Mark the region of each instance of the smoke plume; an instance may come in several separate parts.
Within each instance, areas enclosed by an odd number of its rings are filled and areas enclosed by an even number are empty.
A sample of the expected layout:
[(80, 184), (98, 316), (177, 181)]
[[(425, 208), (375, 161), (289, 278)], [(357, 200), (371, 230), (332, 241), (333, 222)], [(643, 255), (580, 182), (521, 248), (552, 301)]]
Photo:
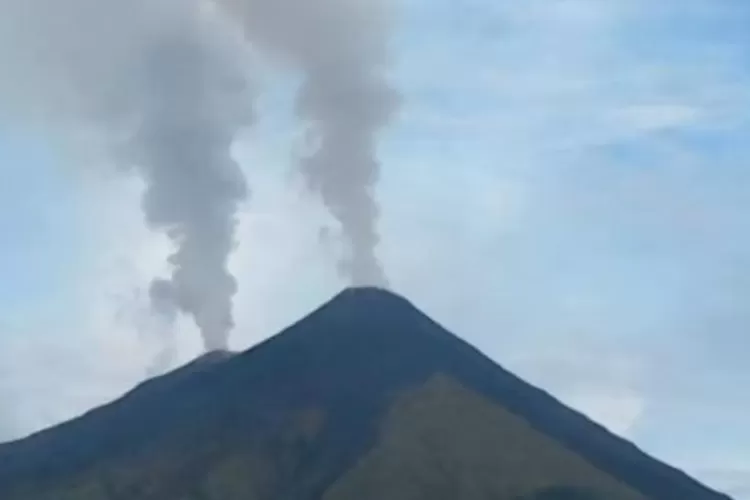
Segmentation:
[(240, 48), (221, 19), (198, 0), (0, 0), (0, 64), (10, 73), (2, 78), (0, 93), (7, 97), (6, 105), (21, 97), (22, 107), (41, 112), (65, 128), (95, 128), (104, 139), (114, 160), (137, 171), (147, 184), (142, 206), (148, 225), (167, 234), (176, 248), (169, 260), (172, 269), (170, 279), (154, 281), (151, 291), (155, 311), (171, 315), (175, 309), (191, 315), (200, 329), (207, 349), (225, 348), (233, 322), (231, 304), (237, 283), (227, 270), (227, 260), (234, 246), (235, 218), (240, 203), (247, 197), (247, 188), (241, 170), (229, 154), (234, 135), (250, 119), (247, 77)]
[(153, 227), (165, 230), (178, 249), (169, 259), (173, 269), (170, 282), (154, 281), (151, 297), (170, 295), (181, 310), (192, 315), (202, 333), (207, 349), (227, 349), (228, 334), (233, 326), (231, 303), (237, 287), (235, 280), (227, 270), (227, 260), (234, 246), (235, 218), (239, 203), (248, 195), (241, 169), (230, 157), (230, 150), (236, 130), (241, 123), (232, 117), (234, 100), (235, 93), (242, 90), (242, 81), (212, 53), (202, 46), (180, 40), (161, 44), (144, 62), (145, 87), (143, 95), (149, 100), (143, 107), (145, 111), (133, 142), (133, 148), (137, 153), (135, 163), (149, 186), (142, 203), (147, 222)]
[(249, 38), (286, 58), (303, 72), (304, 80), (298, 103), (298, 114), (311, 125), (316, 142), (315, 152), (302, 160), (301, 167), (310, 189), (320, 195), (331, 212), (339, 222), (347, 243), (347, 253), (341, 261), (340, 270), (354, 285), (387, 285), (386, 276), (375, 254), (379, 239), (376, 225), (379, 213), (373, 190), (379, 174), (376, 146), (378, 133), (390, 120), (398, 107), (399, 97), (385, 77), (389, 11), (387, 1), (369, 0), (220, 0), (241, 18)]
[(384, 78), (388, 29), (386, 0), (0, 0), (0, 61), (5, 73), (0, 80), (0, 105), (38, 114), (63, 130), (94, 130), (103, 139), (112, 162), (135, 170), (147, 183), (142, 205), (147, 225), (169, 236), (176, 250), (169, 258), (171, 276), (151, 283), (152, 310), (170, 320), (178, 310), (193, 317), (201, 332), (207, 349), (225, 349), (233, 323), (232, 300), (238, 287), (226, 264), (235, 244), (236, 213), (249, 193), (242, 172), (229, 153), (237, 131), (252, 119), (244, 45), (221, 13), (240, 18), (247, 40), (294, 65), (305, 75), (298, 103), (298, 115), (309, 124), (316, 140), (315, 151), (300, 162), (311, 191), (319, 194), (341, 226), (348, 247), (339, 269), (354, 284), (386, 285), (386, 277), (376, 257), (378, 207), (372, 194), (379, 170), (376, 152), (377, 132), (388, 123), (397, 107), (398, 97)]

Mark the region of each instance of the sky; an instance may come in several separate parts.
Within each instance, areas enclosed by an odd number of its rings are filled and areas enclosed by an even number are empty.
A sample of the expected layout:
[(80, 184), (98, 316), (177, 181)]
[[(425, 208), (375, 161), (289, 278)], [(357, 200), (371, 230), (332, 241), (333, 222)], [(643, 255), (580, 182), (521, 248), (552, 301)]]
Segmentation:
[[(750, 122), (750, 6), (743, 0), (401, 0), (396, 2), (389, 77), (404, 99), (398, 117), (383, 134), (379, 152), (383, 170), (376, 193), (382, 209), (380, 255), (394, 290), (499, 362), (652, 453), (741, 500), (750, 499), (749, 365), (745, 362), (750, 342)], [(48, 129), (20, 125), (14, 113), (1, 113), (0, 126), (0, 440), (10, 440), (74, 416), (118, 396), (149, 375), (197, 356), (202, 345), (195, 327), (184, 320), (167, 336), (148, 314), (147, 287), (154, 274), (163, 273), (170, 242), (143, 227), (140, 198), (144, 185), (133, 173), (118, 172), (101, 157), (76, 155)], [(248, 177), (252, 193), (242, 208), (237, 246), (230, 265), (239, 282), (232, 348), (244, 349), (282, 329), (329, 298), (344, 285), (336, 274), (335, 245), (319, 235), (333, 222), (319, 201), (306, 193), (294, 160), (301, 147), (301, 130), (294, 117), (295, 74), (270, 66), (260, 75), (257, 125), (236, 138), (234, 154)]]

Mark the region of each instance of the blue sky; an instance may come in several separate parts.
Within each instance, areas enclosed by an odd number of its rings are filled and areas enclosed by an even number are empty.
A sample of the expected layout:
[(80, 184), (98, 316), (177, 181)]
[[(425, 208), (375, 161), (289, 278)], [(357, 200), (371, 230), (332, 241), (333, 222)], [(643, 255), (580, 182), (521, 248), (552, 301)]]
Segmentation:
[[(742, 499), (750, 499), (750, 431), (744, 417), (750, 410), (748, 352), (750, 325), (750, 119), (750, 5), (740, 0), (526, 0), (406, 0), (396, 3), (398, 18), (392, 46), (391, 78), (405, 100), (398, 120), (384, 134), (381, 152), (383, 170), (378, 192), (383, 211), (381, 254), (396, 289), (497, 360), (650, 451)], [(143, 303), (143, 288), (152, 274), (163, 271), (166, 242), (141, 227), (138, 178), (118, 174), (88, 157), (85, 169), (46, 132), (36, 135), (7, 116), (0, 130), (0, 227), (4, 236), (0, 258), (0, 405), (13, 410), (0, 415), (0, 437), (9, 439), (70, 416), (119, 394), (142, 377), (163, 339), (151, 334)], [(314, 199), (304, 196), (291, 164), (300, 133), (292, 117), (292, 75), (271, 72), (263, 77), (258, 125), (239, 139), (236, 152), (251, 181), (254, 195), (243, 211), (239, 246), (232, 265), (240, 281), (235, 348), (246, 347), (283, 327), (328, 297), (339, 287), (329, 249), (317, 243), (318, 227), (328, 219)], [(197, 353), (200, 343), (187, 322), (174, 333), (181, 361)]]
[(65, 245), (56, 247), (53, 254), (50, 244), (54, 242), (76, 240), (77, 207), (71, 184), (42, 142), (17, 135), (11, 130), (0, 130), (0, 176), (3, 180), (0, 190), (3, 208), (0, 212), (0, 232), (4, 235), (0, 268), (3, 283), (0, 287), (0, 312), (6, 322), (22, 324), (38, 310), (40, 305), (54, 308), (64, 297), (67, 284), (76, 278), (76, 267), (78, 256), (75, 246)]

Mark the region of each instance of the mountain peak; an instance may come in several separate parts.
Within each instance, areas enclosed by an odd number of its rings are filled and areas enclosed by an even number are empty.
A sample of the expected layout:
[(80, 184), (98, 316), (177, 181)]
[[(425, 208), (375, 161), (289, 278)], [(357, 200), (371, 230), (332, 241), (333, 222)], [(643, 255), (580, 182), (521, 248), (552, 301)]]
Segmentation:
[[(679, 472), (658, 462), (538, 389), (527, 384), (430, 319), (405, 298), (378, 287), (346, 288), (316, 311), (278, 335), (244, 353), (212, 351), (176, 371), (143, 384), (123, 398), (71, 422), (19, 442), (0, 445), (0, 498), (13, 500), (141, 498), (145, 500), (225, 499), (248, 498), (271, 500), (298, 499), (393, 498), (416, 487), (427, 488), (419, 498), (490, 498), (462, 496), (460, 486), (474, 484), (493, 489), (499, 479), (516, 480), (513, 470), (546, 471), (532, 486), (584, 486), (604, 489), (603, 497), (548, 490), (532, 496), (495, 496), (491, 498), (569, 498), (727, 500)], [(406, 473), (404, 484), (381, 478)], [(607, 495), (607, 491), (621, 491), (623, 483), (631, 492), (622, 496)], [(578, 472), (563, 473), (572, 461), (579, 460)], [(446, 475), (442, 462), (459, 464), (450, 473)], [(395, 493), (382, 490), (400, 484), (404, 488)], [(502, 461), (520, 466), (503, 470)], [(520, 452), (507, 451), (515, 441)], [(532, 454), (539, 467), (529, 467)], [(446, 490), (451, 496), (432, 495)], [(482, 449), (498, 454), (484, 456)]]
[[(416, 341), (411, 334), (428, 332), (434, 328), (424, 328), (428, 324), (437, 326), (405, 297), (383, 288), (367, 286), (345, 288), (309, 315), (280, 334), (273, 337), (258, 348), (264, 350), (272, 345), (293, 344), (311, 354), (320, 350), (322, 344), (329, 349), (346, 350), (352, 341), (369, 343), (374, 341), (384, 347), (386, 339), (399, 343)], [(249, 352), (253, 354), (257, 349), (253, 349)]]
[(338, 307), (350, 307), (355, 304), (360, 306), (375, 307), (402, 307), (406, 306), (415, 309), (417, 308), (406, 298), (388, 289), (374, 286), (358, 286), (346, 288), (337, 295), (329, 301), (328, 305), (334, 305)]
[(404, 321), (412, 321), (416, 318), (429, 319), (415, 305), (402, 295), (388, 289), (371, 286), (363, 286), (359, 287), (350, 287), (343, 290), (310, 316), (314, 317), (320, 315), (328, 317), (332, 312), (338, 318), (371, 323), (376, 320), (382, 327), (382, 322), (386, 321), (391, 324), (400, 323), (402, 328), (407, 326)]
[(397, 295), (386, 288), (373, 285), (353, 285), (346, 288), (339, 293), (344, 294), (371, 293), (379, 294), (392, 295)]
[(206, 352), (193, 360), (173, 371), (170, 375), (174, 378), (179, 373), (182, 377), (212, 369), (216, 365), (229, 360), (237, 355), (237, 353), (227, 350), (214, 350)]
[(219, 362), (225, 361), (235, 356), (236, 354), (235, 352), (228, 350), (215, 350), (209, 351), (200, 356), (194, 360), (191, 364), (196, 365), (203, 366), (212, 365)]

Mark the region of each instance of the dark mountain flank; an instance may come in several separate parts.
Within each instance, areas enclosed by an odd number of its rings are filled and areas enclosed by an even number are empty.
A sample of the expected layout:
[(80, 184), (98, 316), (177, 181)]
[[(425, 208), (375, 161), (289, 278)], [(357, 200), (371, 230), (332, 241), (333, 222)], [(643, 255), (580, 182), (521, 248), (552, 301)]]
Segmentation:
[(728, 500), (680, 472), (656, 460), (508, 372), (419, 312), (407, 300), (378, 289), (349, 289), (283, 333), (242, 354), (211, 353), (170, 374), (146, 382), (117, 401), (67, 423), (13, 443), (0, 446), (0, 500), (604, 500)]

